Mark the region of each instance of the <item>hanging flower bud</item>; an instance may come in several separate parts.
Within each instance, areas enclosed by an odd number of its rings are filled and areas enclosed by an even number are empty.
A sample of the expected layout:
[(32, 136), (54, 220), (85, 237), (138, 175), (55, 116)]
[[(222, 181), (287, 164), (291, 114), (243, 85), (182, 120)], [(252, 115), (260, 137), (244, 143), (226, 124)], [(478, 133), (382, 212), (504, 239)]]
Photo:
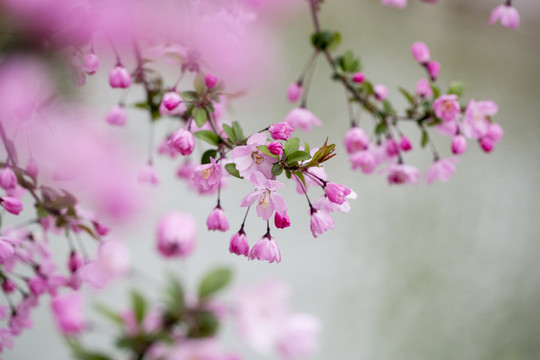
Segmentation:
[(400, 144), (399, 145), (401, 149), (402, 150), (406, 152), (411, 150), (412, 148), (412, 144), (410, 140), (406, 136), (402, 135), (400, 140)]
[(274, 218), (274, 223), (277, 228), (282, 229), (286, 228), (290, 226), (290, 220), (288, 216), (286, 211), (282, 213), (276, 212)]
[(350, 194), (351, 190), (345, 186), (337, 183), (327, 182), (324, 190), (330, 201), (334, 203), (339, 205), (343, 204), (346, 200), (346, 196)]
[(457, 155), (462, 154), (465, 152), (467, 146), (467, 142), (465, 137), (463, 135), (459, 134), (453, 138), (451, 146), (452, 152)]
[(374, 86), (374, 91), (376, 100), (381, 101), (385, 100), (386, 99), (388, 95), (388, 91), (386, 87), (386, 86), (378, 84)]
[(432, 80), (433, 81), (434, 81), (439, 77), (440, 73), (440, 64), (438, 61), (434, 60), (427, 63), (426, 67), (430, 76)]
[(76, 335), (80, 333), (84, 330), (85, 326), (83, 311), (83, 297), (77, 292), (69, 292), (71, 293), (56, 296), (52, 301), (51, 305), (55, 319), (62, 333), (66, 335)]
[(207, 219), (207, 224), (208, 230), (215, 231), (227, 231), (229, 228), (229, 224), (227, 219), (225, 213), (222, 208), (218, 204), (212, 211), (209, 215)]
[(429, 98), (433, 96), (433, 91), (430, 84), (429, 83), (426, 79), (422, 78), (418, 80), (416, 87), (416, 92), (420, 97), (425, 98)]
[(191, 132), (183, 128), (180, 128), (171, 136), (167, 143), (169, 147), (175, 150), (179, 153), (183, 155), (189, 155), (193, 152), (195, 144), (194, 142), (194, 138)]
[(70, 256), (68, 260), (68, 268), (71, 273), (75, 273), (78, 269), (82, 267), (84, 263), (84, 260), (82, 256), (78, 253), (74, 251), (70, 254)]
[(6, 166), (1, 169), (0, 170), (0, 187), (6, 190), (12, 189), (16, 187), (18, 183), (17, 178), (14, 172), (11, 167)]
[(518, 28), (520, 21), (520, 17), (518, 11), (511, 5), (504, 4), (495, 8), (492, 12), (489, 19), (489, 24), (492, 25), (496, 22), (500, 20), (501, 25), (508, 28), (515, 30)]
[(166, 257), (184, 257), (191, 254), (195, 246), (197, 224), (192, 215), (178, 212), (171, 212), (163, 217), (158, 223), (157, 236), (157, 247), (159, 252)]
[(169, 91), (163, 95), (162, 101), (160, 105), (159, 111), (162, 116), (169, 115), (183, 115), (187, 108), (180, 95), (175, 91)]
[(123, 126), (126, 124), (127, 120), (127, 114), (125, 109), (123, 105), (119, 104), (114, 106), (113, 107), (109, 112), (106, 117), (106, 121), (111, 125), (118, 126)]
[(159, 179), (155, 170), (155, 169), (152, 164), (146, 164), (140, 171), (137, 178), (140, 183), (144, 183), (156, 186), (159, 184)]
[(39, 170), (36, 162), (35, 162), (31, 157), (27, 164), (26, 169), (27, 174), (32, 177), (36, 177), (38, 174)]
[(502, 138), (504, 132), (502, 127), (499, 124), (495, 123), (491, 123), (489, 126), (488, 131), (486, 135), (488, 137), (492, 140), (494, 144), (499, 143)]
[(246, 237), (245, 232), (242, 230), (238, 231), (240, 232), (234, 234), (231, 239), (230, 242), (229, 251), (234, 254), (248, 256), (249, 250), (249, 244)]
[(268, 149), (270, 152), (271, 153), (275, 155), (282, 155), (283, 153), (283, 149), (282, 145), (279, 141), (275, 141), (268, 144)]
[(489, 153), (493, 150), (494, 146), (493, 140), (486, 136), (480, 140), (480, 145), (483, 151), (487, 153)]
[(392, 138), (388, 138), (386, 142), (386, 148), (385, 146), (386, 152), (386, 154), (391, 157), (396, 156), (399, 154), (400, 150), (398, 145), (394, 139)]
[(16, 290), (16, 285), (10, 279), (4, 278), (3, 282), (2, 283), (2, 290), (5, 292), (10, 293)]
[(296, 103), (300, 98), (302, 96), (303, 90), (301, 85), (297, 83), (294, 83), (288, 86), (287, 95), (288, 100), (292, 103)]
[(204, 81), (205, 81), (205, 85), (210, 89), (214, 88), (217, 84), (218, 82), (218, 78), (210, 74), (206, 74)]
[(11, 241), (9, 239), (5, 238), (0, 238), (0, 264), (3, 264), (13, 256), (15, 252), (15, 248)]
[(316, 238), (319, 235), (329, 230), (334, 228), (334, 221), (330, 215), (326, 212), (322, 210), (318, 210), (312, 207), (311, 212), (311, 221), (310, 228), (314, 237)]
[(18, 199), (14, 197), (4, 196), (6, 197), (0, 197), (0, 205), (4, 207), (7, 211), (13, 214), (17, 215), (23, 210), (23, 206), (22, 202)]
[(112, 88), (128, 88), (131, 84), (131, 77), (127, 69), (121, 65), (117, 65), (110, 71), (109, 76), (109, 83)]
[(270, 133), (273, 139), (278, 140), (286, 140), (291, 137), (291, 134), (294, 130), (294, 128), (286, 122), (282, 122), (271, 125), (268, 130)]
[(368, 136), (362, 128), (356, 127), (351, 127), (346, 133), (344, 138), (344, 142), (347, 152), (350, 154), (367, 149), (369, 147), (370, 141)]
[(96, 73), (99, 67), (99, 61), (97, 56), (93, 53), (89, 53), (84, 57), (83, 62), (83, 68), (85, 72), (89, 75), (92, 75)]
[(416, 42), (412, 44), (411, 48), (411, 52), (415, 60), (420, 64), (425, 64), (430, 61), (430, 52), (428, 47), (425, 43), (421, 42)]
[(353, 74), (352, 81), (356, 83), (363, 83), (364, 79), (365, 81), (365, 77), (364, 73), (360, 72), (356, 72), (358, 73)]

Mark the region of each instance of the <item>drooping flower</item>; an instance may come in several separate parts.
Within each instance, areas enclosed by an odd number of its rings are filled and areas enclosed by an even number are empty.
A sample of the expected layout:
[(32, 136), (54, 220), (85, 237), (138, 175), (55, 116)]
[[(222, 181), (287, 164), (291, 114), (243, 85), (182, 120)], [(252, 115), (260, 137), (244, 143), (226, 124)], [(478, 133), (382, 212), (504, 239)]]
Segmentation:
[(96, 73), (99, 67), (99, 59), (93, 52), (86, 55), (85, 56), (83, 60), (83, 68), (85, 72), (89, 75), (92, 75)]
[(303, 90), (301, 85), (297, 83), (292, 83), (288, 88), (287, 93), (287, 97), (290, 103), (296, 103), (300, 98), (302, 96)]
[(185, 156), (189, 155), (193, 152), (195, 144), (194, 142), (194, 138), (192, 134), (189, 130), (183, 128), (179, 128), (170, 138), (167, 143), (170, 148), (175, 150), (179, 153)]
[(508, 4), (502, 4), (495, 8), (492, 12), (489, 19), (489, 24), (492, 25), (496, 22), (500, 20), (501, 25), (508, 28), (515, 30), (518, 28), (520, 21), (520, 17), (518, 11), (512, 6)]
[(328, 197), (330, 201), (339, 205), (343, 204), (346, 200), (344, 199), (351, 193), (351, 189), (350, 189), (343, 185), (331, 182), (327, 182), (324, 189), (325, 193)]
[(428, 62), (426, 66), (427, 70), (433, 82), (434, 81), (439, 77), (441, 69), (440, 63), (438, 61), (434, 60), (433, 60), (429, 62)]
[(453, 158), (440, 159), (434, 162), (427, 170), (425, 174), (426, 183), (430, 184), (437, 179), (443, 182), (447, 182), (454, 173), (456, 169), (455, 164), (460, 160), (454, 156)]
[(76, 335), (82, 332), (86, 325), (83, 313), (83, 298), (81, 294), (77, 292), (70, 292), (70, 293), (54, 297), (51, 303), (52, 310), (58, 326), (63, 334), (68, 335)]
[(400, 139), (400, 143), (399, 145), (400, 149), (406, 152), (412, 150), (412, 144), (410, 140), (404, 135), (402, 135)]
[(214, 159), (210, 156), (210, 163), (197, 166), (193, 171), (191, 180), (194, 186), (201, 192), (205, 193), (214, 191), (218, 187), (221, 182), (222, 174), (222, 167), (220, 163), (216, 163)]
[(346, 133), (344, 138), (344, 142), (347, 152), (351, 154), (367, 149), (369, 147), (370, 141), (368, 136), (363, 129), (355, 126), (349, 129)]
[(117, 105), (113, 106), (106, 116), (106, 121), (111, 125), (119, 126), (123, 126), (126, 124), (127, 120), (127, 114), (125, 108), (122, 104)]
[(157, 175), (156, 171), (152, 164), (146, 164), (139, 172), (137, 178), (139, 182), (145, 184), (149, 184), (153, 186), (157, 186), (159, 183), (159, 179)]
[(128, 88), (131, 84), (131, 77), (128, 70), (121, 65), (117, 65), (109, 72), (109, 83), (112, 88)]
[(256, 133), (249, 137), (245, 146), (238, 146), (231, 151), (231, 156), (236, 165), (236, 167), (242, 177), (249, 178), (252, 173), (260, 172), (269, 179), (273, 176), (271, 171), (273, 164), (276, 160), (270, 156), (260, 151), (257, 147), (266, 144), (267, 138), (264, 133)]
[(402, 9), (406, 7), (407, 5), (407, 0), (381, 0), (381, 3), (386, 6), (398, 8)]
[(314, 355), (318, 349), (317, 342), (317, 338), (321, 329), (320, 321), (314, 316), (310, 314), (291, 314), (285, 321), (283, 325), (283, 329), (277, 342), (277, 348), (283, 359), (290, 360), (308, 357)]
[(276, 227), (276, 228), (283, 229), (289, 227), (291, 223), (290, 224), (290, 220), (286, 212), (285, 211), (282, 215), (278, 212), (276, 212), (274, 218), (274, 223)]
[(229, 251), (234, 254), (248, 256), (249, 250), (249, 244), (246, 237), (245, 233), (242, 228), (240, 231), (234, 234), (231, 238), (229, 247)]
[(387, 177), (389, 184), (417, 184), (418, 180), (419, 173), (417, 168), (413, 166), (404, 164), (390, 164), (388, 171), (388, 175)]
[(5, 190), (9, 190), (15, 188), (18, 184), (16, 175), (15, 174), (11, 167), (5, 166), (0, 170), (0, 187), (4, 189)]
[(378, 84), (374, 86), (374, 92), (376, 100), (381, 101), (385, 100), (386, 99), (388, 95), (388, 91), (385, 85)]
[(311, 217), (310, 228), (312, 233), (315, 238), (319, 235), (329, 230), (334, 228), (334, 221), (330, 215), (326, 211), (313, 208), (311, 210)]
[(462, 154), (465, 152), (467, 146), (467, 142), (464, 136), (460, 134), (458, 134), (453, 138), (451, 146), (452, 152), (457, 155)]
[(294, 128), (290, 126), (287, 122), (282, 122), (271, 125), (268, 130), (270, 133), (273, 139), (278, 140), (286, 140), (291, 137), (291, 134), (294, 130)]
[(7, 211), (15, 215), (18, 215), (23, 209), (23, 205), (21, 201), (14, 197), (6, 196), (4, 197), (0, 197), (0, 205), (4, 207)]
[(195, 246), (197, 224), (192, 215), (179, 212), (171, 212), (163, 217), (158, 223), (157, 234), (157, 247), (159, 252), (166, 257), (184, 257), (190, 255)]
[(368, 150), (366, 150), (351, 155), (349, 158), (353, 170), (360, 168), (363, 173), (367, 174), (371, 174), (374, 170), (377, 165), (376, 159), (373, 153)]
[(425, 98), (429, 98), (433, 96), (433, 91), (429, 83), (425, 78), (420, 78), (422, 79), (419, 79), (416, 85), (416, 92), (420, 97)]
[(433, 106), (434, 111), (436, 116), (446, 122), (449, 122), (454, 120), (459, 116), (460, 112), (460, 106), (457, 100), (457, 95), (453, 94), (443, 95), (439, 97), (434, 101)]
[(229, 224), (227, 219), (225, 213), (222, 208), (218, 204), (212, 211), (209, 215), (207, 219), (207, 224), (208, 230), (215, 231), (227, 231), (229, 228)]
[(295, 108), (290, 111), (284, 120), (286, 122), (295, 129), (299, 128), (306, 132), (310, 132), (312, 130), (312, 126), (321, 126), (322, 122), (310, 111), (304, 108)]
[(82, 280), (87, 282), (97, 288), (101, 288), (113, 279), (127, 274), (130, 266), (130, 260), (129, 251), (123, 243), (111, 240), (101, 241), (101, 242), (98, 248), (98, 257), (97, 259), (86, 264), (79, 269)]
[(279, 263), (281, 260), (281, 256), (279, 248), (276, 241), (269, 234), (265, 234), (261, 239), (260, 238), (250, 251), (248, 256), (250, 260), (257, 259), (263, 261), (267, 261), (270, 263), (274, 262)]
[(246, 207), (251, 205), (257, 201), (256, 209), (257, 215), (265, 220), (267, 220), (273, 215), (274, 211), (278, 212), (282, 214), (287, 211), (287, 206), (283, 197), (276, 192), (276, 191), (284, 188), (284, 185), (280, 182), (276, 180), (272, 180), (265, 178), (263, 174), (259, 172), (255, 172), (249, 178), (250, 182), (256, 187), (255, 191), (245, 196), (241, 201), (241, 206)]
[(430, 60), (430, 52), (428, 46), (423, 42), (416, 42), (412, 44), (411, 48), (411, 52), (415, 60), (420, 64), (425, 64), (429, 62)]
[(479, 139), (485, 136), (489, 132), (491, 121), (490, 117), (495, 115), (498, 111), (498, 107), (496, 103), (492, 101), (476, 101), (472, 98), (469, 102), (465, 111), (465, 117), (462, 126), (462, 130), (465, 136), (472, 139)]

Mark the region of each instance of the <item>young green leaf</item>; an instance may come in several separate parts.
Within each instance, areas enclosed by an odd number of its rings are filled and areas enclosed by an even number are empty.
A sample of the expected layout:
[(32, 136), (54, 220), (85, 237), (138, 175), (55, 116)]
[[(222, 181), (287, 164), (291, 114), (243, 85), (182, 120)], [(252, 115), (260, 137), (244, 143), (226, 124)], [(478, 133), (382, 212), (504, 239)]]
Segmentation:
[(423, 128), (422, 129), (421, 146), (424, 147), (428, 144), (429, 139), (429, 135), (427, 131)]
[(292, 164), (299, 161), (303, 161), (311, 159), (311, 155), (308, 153), (304, 151), (296, 151), (287, 156), (287, 163)]
[(218, 135), (211, 131), (207, 130), (201, 130), (194, 133), (193, 134), (193, 135), (202, 140), (212, 145), (217, 145), (219, 144), (221, 139)]
[(225, 165), (225, 169), (233, 176), (242, 179), (242, 177), (239, 172), (236, 168), (236, 164), (234, 163), (230, 163)]
[(280, 157), (277, 155), (275, 155), (270, 152), (267, 146), (268, 145), (261, 145), (256, 147), (258, 148), (256, 149), (260, 149), (259, 150), (267, 155), (277, 159)]
[(225, 133), (226, 133), (229, 140), (231, 142), (235, 144), (237, 143), (237, 140), (236, 135), (233, 128), (230, 126), (226, 124), (223, 124), (222, 126)]
[(287, 154), (291, 154), (299, 149), (300, 140), (298, 138), (294, 137), (289, 139), (288, 139), (284, 147), (284, 155), (287, 156), (289, 155)]
[(203, 126), (206, 123), (207, 119), (207, 114), (205, 110), (200, 108), (196, 108), (194, 111), (193, 117), (195, 122), (199, 128)]
[(212, 157), (215, 160), (217, 157), (217, 151), (214, 149), (209, 149), (211, 150), (207, 150), (202, 156), (201, 160), (201, 164), (207, 164), (211, 162), (210, 158)]
[(146, 312), (147, 305), (146, 301), (141, 293), (135, 290), (131, 290), (131, 304), (137, 323), (141, 323), (145, 316)]
[(199, 298), (203, 299), (210, 296), (224, 288), (228, 285), (232, 277), (232, 271), (228, 268), (221, 267), (213, 270), (204, 276), (203, 280), (201, 281), (198, 292)]
[(243, 142), (245, 138), (243, 131), (240, 125), (237, 121), (233, 121), (232, 123), (234, 132), (237, 140), (239, 142)]

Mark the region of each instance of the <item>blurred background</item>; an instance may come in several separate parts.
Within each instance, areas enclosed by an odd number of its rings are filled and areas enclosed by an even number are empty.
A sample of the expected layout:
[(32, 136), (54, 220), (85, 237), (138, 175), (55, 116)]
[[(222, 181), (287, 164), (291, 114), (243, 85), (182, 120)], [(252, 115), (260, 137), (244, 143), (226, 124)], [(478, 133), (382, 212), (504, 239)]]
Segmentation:
[[(506, 130), (503, 140), (489, 156), (471, 142), (450, 183), (412, 186), (388, 186), (384, 175), (366, 175), (351, 171), (341, 139), (349, 125), (342, 87), (331, 82), (327, 64), (319, 59), (308, 106), (325, 124), (309, 134), (298, 134), (314, 145), (326, 139), (337, 144), (337, 156), (325, 166), (331, 180), (348, 185), (359, 194), (349, 214), (336, 214), (334, 230), (314, 239), (309, 230), (309, 218), (304, 201), (289, 183), (285, 191), (292, 228), (274, 232), (283, 255), (280, 265), (248, 260), (228, 253), (229, 238), (242, 221), (243, 211), (238, 211), (239, 200), (251, 190), (243, 183), (231, 178), (221, 200), (232, 228), (227, 234), (205, 232), (205, 219), (215, 204), (215, 197), (198, 197), (174, 176), (177, 163), (161, 157), (155, 162), (162, 184), (154, 190), (145, 217), (132, 227), (112, 230), (115, 237), (129, 242), (134, 265), (157, 280), (168, 270), (177, 272), (194, 288), (203, 271), (213, 264), (227, 264), (235, 269), (235, 286), (249, 285), (266, 278), (284, 279), (291, 285), (293, 311), (314, 313), (323, 323), (318, 359), (401, 360), (435, 359), (486, 360), (540, 360), (540, 237), (537, 230), (540, 213), (540, 115), (540, 1), (526, 0), (514, 2), (521, 15), (521, 25), (517, 31), (487, 25), (490, 11), (501, 2), (490, 0), (455, 0), (433, 5), (412, 1), (404, 11), (384, 7), (377, 1), (337, 0), (324, 3), (321, 18), (323, 28), (341, 31), (343, 42), (339, 50), (351, 49), (361, 56), (364, 71), (373, 82), (388, 85), (391, 99), (401, 107), (406, 106), (396, 87), (413, 88), (423, 73), (409, 53), (411, 43), (422, 40), (430, 47), (432, 56), (443, 64), (440, 80), (443, 90), (451, 80), (463, 80), (467, 86), (464, 99), (495, 100), (500, 108), (495, 120)], [(273, 74), (259, 91), (231, 102), (231, 118), (241, 122), (247, 135), (283, 118), (291, 108), (285, 97), (287, 85), (296, 79), (311, 51), (308, 39), (313, 29), (307, 11), (298, 11), (276, 28), (280, 51), (268, 71)], [(186, 261), (162, 261), (155, 252), (155, 225), (161, 216), (171, 210), (190, 211), (197, 217), (200, 227), (197, 252)], [(49, 312), (45, 302), (34, 315), (35, 328), (16, 339), (14, 350), (4, 352), (4, 359), (29, 359), (38, 357), (61, 360), (70, 358)], [(90, 103), (103, 118), (117, 97), (103, 86), (107, 71), (102, 71), (73, 97)], [(118, 138), (129, 139), (143, 160), (147, 146), (146, 114), (132, 110), (127, 128), (112, 130)], [(419, 151), (419, 137), (415, 128), (402, 127), (405, 134), (412, 138), (417, 151), (406, 155), (406, 161), (424, 171), (432, 160), (429, 151)], [(224, 347), (245, 355), (245, 359), (273, 359), (276, 355), (262, 356), (250, 351), (228, 326), (225, 330)], [(124, 285), (113, 286), (101, 294), (87, 293), (120, 309), (127, 301)], [(264, 233), (263, 224), (252, 215), (246, 230), (252, 243)], [(443, 156), (450, 156), (450, 139), (433, 136)], [(88, 341), (106, 345), (112, 330), (105, 328)], [(132, 282), (152, 293), (153, 283), (135, 278)], [(156, 132), (162, 136), (171, 128), (159, 123)], [(370, 129), (370, 118), (363, 116), (360, 125)]]

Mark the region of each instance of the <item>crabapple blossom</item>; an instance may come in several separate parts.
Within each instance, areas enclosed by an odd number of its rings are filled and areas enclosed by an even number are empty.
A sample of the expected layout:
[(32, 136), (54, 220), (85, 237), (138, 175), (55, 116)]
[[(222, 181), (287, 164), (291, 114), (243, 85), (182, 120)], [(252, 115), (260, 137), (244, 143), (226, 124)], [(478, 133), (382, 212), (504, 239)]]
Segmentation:
[(189, 130), (183, 128), (179, 128), (170, 138), (167, 143), (170, 148), (175, 150), (179, 153), (184, 156), (189, 155), (193, 152), (195, 144), (194, 142), (194, 138), (192, 134)]
[(106, 117), (106, 121), (111, 125), (119, 126), (123, 126), (126, 124), (127, 120), (127, 113), (124, 106), (122, 104), (118, 104), (118, 105), (113, 106), (111, 110), (108, 113)]
[(362, 83), (364, 81), (365, 77), (364, 73), (360, 72), (355, 72), (357, 73), (353, 74), (352, 80), (356, 83)]
[(407, 5), (407, 0), (381, 0), (381, 3), (386, 6), (398, 8), (402, 9), (406, 7)]
[(293, 83), (288, 87), (287, 92), (287, 98), (291, 103), (295, 103), (299, 100), (302, 95), (303, 91), (301, 84), (297, 83)]
[(284, 327), (277, 341), (277, 347), (280, 354), (285, 360), (291, 360), (314, 355), (317, 350), (317, 337), (321, 330), (321, 323), (316, 317), (310, 314), (292, 314), (284, 321)]
[(156, 171), (153, 165), (151, 164), (146, 164), (139, 172), (137, 178), (140, 183), (147, 184), (154, 186), (157, 186), (159, 183), (159, 179), (157, 175)]
[(269, 128), (268, 130), (274, 140), (286, 140), (291, 137), (291, 134), (294, 130), (294, 128), (290, 126), (287, 122), (282, 122), (280, 123), (272, 124)]
[(412, 150), (412, 144), (410, 140), (406, 136), (402, 135), (400, 139), (400, 143), (399, 145), (400, 149), (406, 152)]
[(274, 211), (278, 212), (282, 214), (287, 211), (287, 205), (283, 197), (276, 192), (276, 191), (284, 188), (284, 184), (278, 181), (267, 179), (261, 172), (256, 172), (250, 175), (249, 181), (256, 187), (255, 191), (245, 196), (241, 201), (240, 206), (245, 207), (252, 205), (255, 202), (257, 202), (256, 209), (257, 215), (264, 220), (268, 220), (273, 215)]
[(430, 53), (429, 49), (425, 43), (421, 42), (416, 42), (412, 44), (411, 48), (411, 52), (415, 60), (420, 64), (425, 64), (429, 62), (430, 60)]
[(446, 122), (450, 122), (454, 120), (459, 116), (460, 112), (460, 106), (457, 100), (457, 95), (452, 94), (448, 95), (443, 95), (436, 99), (433, 104), (434, 111), (436, 116)]
[(79, 269), (82, 279), (97, 288), (102, 288), (110, 281), (115, 278), (123, 276), (128, 272), (130, 265), (130, 258), (128, 249), (122, 242), (111, 240), (101, 242), (98, 248), (98, 258), (86, 264)]
[(330, 201), (339, 205), (343, 204), (347, 195), (351, 193), (350, 189), (343, 185), (331, 182), (327, 182), (325, 185), (324, 190)]
[(92, 75), (96, 73), (99, 67), (99, 59), (93, 52), (86, 55), (85, 56), (83, 60), (83, 68), (85, 72), (89, 75)]
[(290, 224), (290, 220), (287, 214), (287, 212), (285, 212), (282, 214), (281, 214), (278, 212), (276, 212), (274, 218), (274, 223), (276, 227), (276, 228), (283, 229), (289, 227), (291, 223)]
[(417, 168), (413, 166), (404, 164), (390, 164), (388, 171), (388, 175), (387, 177), (389, 184), (417, 184), (418, 180), (419, 173)]
[(322, 210), (318, 210), (312, 207), (311, 212), (311, 217), (310, 228), (312, 233), (315, 238), (319, 235), (329, 230), (334, 228), (334, 221), (330, 215), (326, 211)]
[(229, 251), (234, 254), (248, 256), (249, 250), (249, 244), (246, 237), (245, 233), (242, 229), (240, 231), (234, 234), (231, 238), (229, 247)]
[(451, 146), (452, 152), (453, 153), (457, 155), (462, 154), (465, 152), (467, 146), (467, 142), (464, 136), (460, 134), (458, 134), (453, 138)]
[(486, 136), (492, 140), (495, 144), (501, 141), (502, 137), (503, 137), (504, 131), (502, 127), (499, 124), (495, 123), (491, 123), (487, 132)]
[(126, 68), (119, 64), (110, 70), (109, 77), (109, 83), (112, 88), (121, 88), (125, 89), (131, 86), (131, 76)]
[(385, 85), (378, 84), (374, 86), (374, 91), (376, 100), (381, 101), (382, 101), (386, 99), (388, 95), (388, 91)]
[(157, 233), (157, 249), (164, 257), (184, 257), (190, 255), (195, 246), (197, 225), (195, 219), (189, 214), (178, 212), (171, 212), (162, 217), (158, 224)]
[(431, 78), (433, 82), (434, 81), (439, 77), (441, 69), (440, 63), (437, 61), (436, 60), (432, 60), (427, 63), (426, 67)]
[(367, 149), (369, 146), (370, 142), (369, 138), (363, 129), (355, 126), (351, 128), (347, 131), (345, 136), (344, 141), (347, 152), (350, 154)]
[(6, 196), (4, 197), (0, 197), (0, 205), (6, 209), (9, 212), (13, 214), (18, 215), (23, 209), (23, 205), (21, 201), (14, 197)]
[(262, 145), (266, 145), (267, 138), (264, 133), (256, 133), (249, 138), (248, 138), (246, 146), (239, 146), (234, 148), (231, 152), (231, 156), (236, 165), (236, 167), (242, 177), (249, 178), (253, 173), (258, 172), (262, 173), (266, 177), (271, 179), (272, 175), (271, 169), (275, 159), (260, 151), (257, 147)]
[(82, 332), (86, 325), (83, 313), (83, 300), (82, 295), (77, 292), (72, 292), (62, 295), (58, 295), (52, 299), (51, 306), (56, 321), (63, 334), (70, 335), (77, 335)]
[(483, 137), (479, 142), (481, 147), (484, 152), (489, 153), (493, 150), (494, 146), (494, 144), (492, 140), (488, 137)]
[(216, 86), (218, 82), (218, 78), (214, 76), (211, 74), (206, 74), (204, 79), (205, 83), (205, 84), (209, 89), (213, 89)]
[(278, 263), (281, 262), (281, 256), (279, 248), (276, 241), (268, 234), (267, 234), (260, 239), (259, 239), (251, 249), (248, 255), (249, 259), (252, 260), (256, 259), (262, 261), (267, 261), (270, 263), (274, 262)]
[(13, 256), (15, 252), (15, 248), (11, 241), (8, 238), (0, 237), (0, 264), (3, 264)]
[(353, 170), (360, 168), (363, 173), (368, 174), (372, 173), (377, 165), (377, 162), (374, 155), (368, 150), (352, 154), (349, 158)]
[(160, 113), (162, 116), (169, 115), (173, 116), (174, 115), (182, 115), (186, 110), (186, 106), (181, 97), (176, 91), (169, 91), (163, 95), (162, 101), (159, 108)]
[(476, 101), (472, 98), (469, 102), (465, 111), (465, 116), (462, 125), (462, 129), (465, 136), (472, 139), (479, 139), (485, 136), (489, 131), (491, 123), (491, 117), (495, 115), (498, 111), (498, 107), (496, 103), (492, 101)]
[(495, 8), (491, 13), (489, 20), (489, 24), (492, 25), (496, 22), (500, 20), (501, 25), (507, 28), (515, 30), (519, 27), (520, 21), (520, 17), (518, 11), (514, 7), (509, 4), (502, 4)]
[(426, 79), (422, 78), (418, 80), (416, 87), (416, 92), (420, 97), (425, 98), (429, 98), (433, 96), (433, 91), (429, 83)]
[(430, 184), (437, 179), (443, 182), (447, 182), (454, 173), (456, 169), (455, 164), (460, 160), (454, 157), (452, 158), (440, 159), (434, 162), (427, 170), (425, 174), (426, 183)]
[(268, 149), (272, 154), (277, 155), (282, 155), (283, 153), (283, 149), (282, 145), (279, 141), (275, 141), (268, 144)]
[(11, 167), (6, 166), (1, 169), (0, 170), (0, 187), (6, 190), (12, 189), (16, 187), (18, 183), (17, 178), (14, 172)]
[(393, 157), (399, 154), (400, 150), (400, 148), (396, 141), (392, 138), (388, 138), (386, 141), (386, 152), (389, 157)]
[(218, 205), (217, 207), (212, 210), (207, 219), (207, 224), (208, 230), (216, 231), (227, 231), (229, 228), (229, 224), (226, 217), (225, 213), (222, 208)]
[(310, 111), (305, 108), (299, 107), (301, 108), (296, 108), (290, 111), (284, 120), (288, 124), (295, 129), (299, 128), (306, 132), (310, 132), (313, 126), (322, 126), (322, 122)]
[(215, 160), (210, 156), (210, 164), (202, 164), (198, 166), (192, 171), (191, 178), (193, 185), (201, 192), (211, 192), (215, 190), (220, 185), (222, 177), (222, 168), (221, 164), (215, 162)]

